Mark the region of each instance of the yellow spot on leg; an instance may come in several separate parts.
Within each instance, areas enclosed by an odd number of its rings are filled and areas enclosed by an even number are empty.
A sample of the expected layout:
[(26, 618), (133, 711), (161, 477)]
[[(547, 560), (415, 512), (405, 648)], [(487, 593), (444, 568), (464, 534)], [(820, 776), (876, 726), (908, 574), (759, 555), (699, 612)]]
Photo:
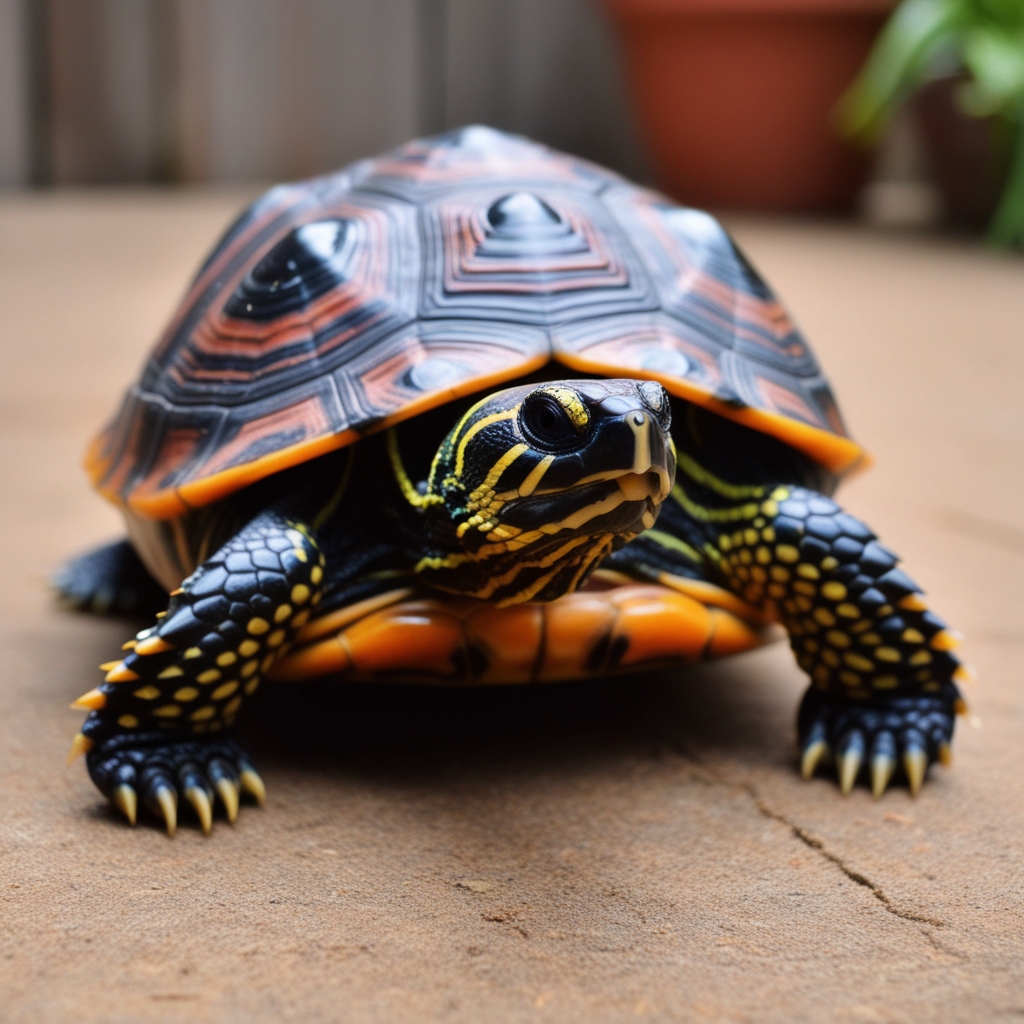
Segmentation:
[(863, 672), (872, 672), (875, 668), (874, 664), (869, 660), (856, 652), (848, 652), (843, 655), (843, 661), (851, 668)]
[(260, 617), (253, 617), (247, 624), (246, 628), (248, 633), (255, 636), (261, 635), (267, 632), (270, 628), (270, 624), (264, 619)]
[(139, 722), (136, 716), (129, 714), (123, 714), (117, 720), (118, 724), (124, 728), (135, 728), (138, 726)]

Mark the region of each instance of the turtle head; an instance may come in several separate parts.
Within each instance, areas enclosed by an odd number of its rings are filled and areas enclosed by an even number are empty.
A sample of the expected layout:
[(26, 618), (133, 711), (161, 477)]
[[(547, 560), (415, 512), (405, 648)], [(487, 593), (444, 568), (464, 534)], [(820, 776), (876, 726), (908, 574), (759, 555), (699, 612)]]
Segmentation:
[(648, 381), (602, 379), (561, 381), (512, 388), (491, 395), (474, 405), (441, 443), (425, 486), (407, 489), (406, 496), (422, 507), (432, 526), (426, 533), (437, 548), (421, 558), (416, 568), (424, 580), (441, 589), (506, 604), (552, 600), (577, 588), (608, 553), (651, 526), (674, 483), (675, 453), (669, 431), (671, 415), (668, 396), (660, 384)]

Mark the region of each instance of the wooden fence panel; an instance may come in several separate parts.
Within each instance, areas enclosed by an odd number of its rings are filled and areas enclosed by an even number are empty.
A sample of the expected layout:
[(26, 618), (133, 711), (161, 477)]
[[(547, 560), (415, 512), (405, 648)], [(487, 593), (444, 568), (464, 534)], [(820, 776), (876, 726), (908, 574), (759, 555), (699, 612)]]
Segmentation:
[(643, 169), (630, 127), (614, 42), (596, 0), (0, 0), (0, 29), (9, 24), (20, 46), (0, 43), (0, 85), (9, 77), (23, 86), (21, 98), (0, 101), (0, 181), (24, 180), (30, 160), (16, 157), (17, 139), (34, 139), (35, 179), (55, 183), (170, 180), (209, 181), (271, 180), (318, 173), (424, 133), (475, 121), (524, 133), (638, 175)]

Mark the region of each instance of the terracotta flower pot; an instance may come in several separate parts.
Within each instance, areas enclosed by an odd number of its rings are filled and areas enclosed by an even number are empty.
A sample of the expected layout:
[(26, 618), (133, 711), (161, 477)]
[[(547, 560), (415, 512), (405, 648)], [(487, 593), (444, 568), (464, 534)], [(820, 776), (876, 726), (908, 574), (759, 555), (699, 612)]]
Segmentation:
[(893, 0), (605, 0), (621, 35), (633, 97), (659, 186), (682, 201), (699, 206), (768, 210), (833, 211), (851, 208), (868, 169), (865, 157), (840, 140), (830, 116), (835, 103), (860, 68)]

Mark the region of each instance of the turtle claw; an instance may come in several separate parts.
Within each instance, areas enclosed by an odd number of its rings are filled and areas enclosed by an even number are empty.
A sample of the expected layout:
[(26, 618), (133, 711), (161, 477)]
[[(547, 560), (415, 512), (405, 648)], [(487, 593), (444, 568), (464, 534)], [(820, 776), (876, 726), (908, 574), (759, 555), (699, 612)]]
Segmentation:
[(812, 778), (819, 764), (830, 755), (830, 749), (827, 741), (825, 728), (816, 722), (804, 740), (801, 758), (801, 775), (806, 780)]
[(844, 796), (850, 795), (858, 776), (863, 758), (865, 743), (863, 734), (858, 730), (853, 730), (841, 740), (840, 751), (837, 760), (837, 768), (841, 791)]
[(233, 824), (237, 819), (239, 804), (239, 794), (235, 784), (229, 778), (221, 778), (213, 783), (224, 807), (229, 823)]
[(874, 695), (867, 699), (854, 699), (841, 694), (823, 693), (812, 688), (807, 692), (801, 705), (798, 726), (802, 741), (801, 773), (805, 779), (811, 778), (823, 762), (827, 751), (834, 748), (838, 783), (844, 796), (852, 791), (866, 759), (868, 764), (872, 794), (876, 800), (883, 796), (899, 766), (912, 796), (916, 796), (925, 780), (929, 766), (935, 762), (949, 764), (958, 693), (952, 683), (939, 692), (929, 693)]
[(818, 766), (823, 760), (827, 760), (830, 752), (828, 745), (825, 741), (820, 739), (812, 742), (805, 747), (801, 761), (801, 775), (806, 780), (812, 778)]
[(213, 759), (207, 767), (207, 775), (211, 782), (224, 807), (229, 823), (234, 823), (237, 818), (239, 806), (239, 786), (237, 774), (229, 763), (219, 759)]
[(136, 826), (138, 798), (135, 789), (130, 785), (123, 783), (114, 788), (112, 799), (117, 808), (122, 811), (132, 826)]
[(895, 769), (895, 762), (893, 758), (885, 754), (877, 754), (872, 758), (870, 771), (872, 794), (875, 800), (880, 799), (890, 782)]
[(67, 758), (67, 764), (71, 765), (78, 757), (91, 751), (94, 745), (94, 741), (85, 736), (83, 733), (79, 732), (74, 736)]
[(204, 835), (209, 835), (212, 830), (212, 807), (210, 798), (206, 792), (198, 786), (193, 785), (185, 788), (185, 797), (192, 806), (198, 816)]
[(878, 800), (883, 795), (891, 780), (896, 767), (897, 747), (896, 736), (888, 730), (877, 731), (872, 744), (871, 763), (871, 786), (874, 799)]
[(903, 755), (903, 766), (906, 774), (911, 795), (916, 796), (923, 784), (928, 765), (928, 759), (924, 750), (919, 747), (914, 747), (906, 750)]
[(134, 825), (139, 797), (147, 809), (163, 822), (169, 835), (174, 835), (177, 827), (179, 803), (183, 799), (195, 813), (203, 833), (208, 836), (212, 830), (216, 798), (222, 804), (228, 821), (233, 823), (238, 816), (240, 790), (250, 794), (261, 804), (265, 798), (265, 786), (236, 742), (226, 739), (187, 739), (171, 740), (164, 734), (123, 733), (100, 742), (89, 752), (87, 763), (93, 781)]
[(150, 806), (153, 811), (163, 817), (168, 836), (173, 837), (176, 831), (177, 823), (177, 795), (174, 789), (167, 785), (161, 785), (153, 795), (152, 799), (155, 806)]
[(240, 782), (243, 790), (253, 796), (259, 806), (264, 806), (266, 801), (266, 789), (263, 781), (255, 769), (250, 766), (240, 772)]

